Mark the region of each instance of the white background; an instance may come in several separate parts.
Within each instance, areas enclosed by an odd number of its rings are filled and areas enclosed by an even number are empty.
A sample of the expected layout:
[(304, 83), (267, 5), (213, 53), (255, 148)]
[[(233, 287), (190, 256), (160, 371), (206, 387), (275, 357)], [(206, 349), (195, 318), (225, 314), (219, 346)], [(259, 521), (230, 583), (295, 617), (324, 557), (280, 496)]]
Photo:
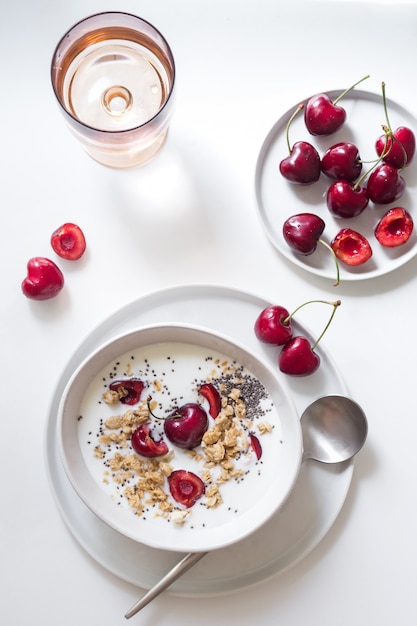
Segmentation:
[[(44, 432), (49, 403), (58, 377), (75, 348), (100, 322), (123, 305), (151, 291), (178, 284), (211, 283), (246, 289), (291, 309), (309, 298), (334, 298), (335, 290), (329, 282), (290, 265), (268, 244), (257, 214), (254, 193), (254, 169), (263, 139), (277, 118), (296, 102), (315, 92), (348, 86), (367, 73), (388, 85), (390, 95), (416, 114), (415, 62), (417, 51), (417, 2), (278, 2), (274, 0), (137, 0), (112, 2), (95, 0), (1, 0), (1, 248), (1, 460), (2, 470), (0, 551), (1, 620), (7, 626), (27, 624), (115, 626), (126, 623), (123, 614), (143, 592), (108, 573), (82, 551), (63, 523), (49, 489), (44, 465)], [(328, 535), (310, 555), (288, 572), (257, 587), (220, 598), (186, 600), (165, 593), (133, 619), (132, 623), (163, 626), (210, 626), (214, 624), (313, 626), (410, 626), (416, 623), (417, 539), (416, 525), (417, 421), (415, 397), (417, 334), (415, 318), (417, 259), (393, 273), (370, 281), (341, 284), (337, 292), (343, 303), (323, 341), (341, 370), (352, 395), (367, 411), (370, 429), (368, 443), (357, 459), (352, 485), (344, 508)], [(63, 33), (77, 20), (104, 9), (130, 11), (156, 24), (171, 44), (178, 68), (177, 106), (166, 148), (151, 165), (132, 171), (110, 171), (91, 160), (67, 131), (50, 87), (49, 67), (53, 49)], [(20, 287), (29, 257), (53, 254), (49, 246), (50, 233), (64, 221), (76, 221), (85, 231), (89, 250), (79, 263), (60, 262), (66, 276), (66, 288), (55, 300), (34, 303), (23, 297)], [(323, 315), (320, 308), (308, 307), (299, 315), (310, 328), (321, 330)]]

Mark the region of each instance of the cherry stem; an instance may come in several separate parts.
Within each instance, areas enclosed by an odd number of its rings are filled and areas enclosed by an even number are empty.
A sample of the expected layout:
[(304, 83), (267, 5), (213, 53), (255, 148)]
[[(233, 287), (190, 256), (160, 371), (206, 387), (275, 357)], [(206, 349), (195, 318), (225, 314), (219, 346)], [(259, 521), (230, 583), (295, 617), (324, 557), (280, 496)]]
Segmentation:
[[(334, 307), (338, 307), (341, 303), (339, 300), (335, 302), (336, 301), (329, 301), (318, 299), (315, 300), (313, 300), (307, 301), (298, 306), (298, 307), (281, 322), (284, 324), (288, 324), (293, 317), (299, 310), (305, 306), (315, 303), (318, 303), (330, 305)], [(321, 338), (324, 333), (324, 331), (320, 337), (321, 340)], [(330, 322), (329, 322), (327, 326), (328, 326)]]
[(333, 306), (333, 309), (329, 319), (324, 329), (318, 338), (312, 346), (312, 351), (314, 351), (318, 344), (319, 343), (329, 327), (331, 323), (337, 309), (341, 304), (341, 300), (338, 300), (330, 304), (334, 305)]
[(353, 186), (353, 190), (355, 190), (359, 187), (362, 182), (371, 172), (373, 170), (377, 167), (377, 165), (381, 163), (387, 154), (389, 153), (390, 149), (387, 149), (388, 145), (388, 135), (385, 127), (383, 127), (386, 137), (384, 148), (379, 158), (374, 161), (372, 166), (362, 174)]
[(334, 286), (338, 286), (340, 282), (340, 273), (338, 260), (336, 255), (332, 247), (325, 241), (321, 239), (317, 240), (328, 249), (329, 249), (332, 255), (335, 262), (336, 268), (336, 279), (334, 283)]
[[(382, 127), (384, 131), (385, 135), (385, 143), (384, 150), (385, 156), (389, 153), (392, 148), (394, 140), (399, 145), (402, 151), (404, 159), (404, 168), (407, 163), (407, 154), (405, 149), (403, 145), (393, 133), (389, 118), (386, 98), (385, 83), (386, 82), (382, 82), (381, 86), (382, 88), (382, 92), (384, 112), (386, 120), (386, 127), (384, 124)], [(391, 147), (386, 153), (386, 151), (388, 144), (388, 138), (390, 137), (392, 142)]]
[(335, 105), (348, 93), (351, 91), (359, 84), (370, 77), (370, 75), (366, 75), (366, 76), (362, 78), (350, 87), (341, 93), (333, 102)]
[(289, 129), (293, 121), (300, 111), (304, 108), (304, 104), (300, 103), (297, 108), (291, 116), (287, 124), (286, 129), (286, 140), (288, 148), (288, 152), (291, 153), (291, 145), (289, 139)]
[(149, 414), (154, 418), (158, 420), (165, 421), (176, 418), (183, 416), (179, 413), (176, 413), (166, 417), (157, 416), (157, 415), (152, 412), (151, 406), (152, 396), (148, 394), (147, 401), (147, 406)]

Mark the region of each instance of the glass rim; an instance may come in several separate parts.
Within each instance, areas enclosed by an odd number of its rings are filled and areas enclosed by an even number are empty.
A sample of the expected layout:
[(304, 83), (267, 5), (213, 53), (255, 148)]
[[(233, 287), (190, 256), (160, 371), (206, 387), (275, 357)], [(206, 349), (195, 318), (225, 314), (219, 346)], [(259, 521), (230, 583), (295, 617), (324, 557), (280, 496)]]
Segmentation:
[[(102, 11), (87, 16), (79, 20), (66, 30), (59, 40), (55, 47), (50, 64), (50, 77), (53, 91), (61, 109), (74, 123), (83, 128), (88, 130), (97, 135), (108, 136), (122, 136), (139, 130), (151, 124), (167, 107), (171, 102), (173, 98), (174, 89), (176, 85), (176, 68), (175, 59), (170, 45), (159, 29), (146, 19), (132, 13), (124, 11)], [(57, 90), (54, 79), (54, 70), (56, 66), (54, 64), (58, 50), (67, 36), (75, 29), (88, 21), (102, 16), (124, 16), (128, 18), (132, 18), (147, 25), (151, 29), (161, 38), (165, 45), (169, 54), (169, 60), (172, 67), (172, 81), (169, 92), (163, 104), (153, 116), (144, 122), (136, 126), (130, 128), (118, 130), (104, 130), (95, 127), (78, 119), (64, 104)]]

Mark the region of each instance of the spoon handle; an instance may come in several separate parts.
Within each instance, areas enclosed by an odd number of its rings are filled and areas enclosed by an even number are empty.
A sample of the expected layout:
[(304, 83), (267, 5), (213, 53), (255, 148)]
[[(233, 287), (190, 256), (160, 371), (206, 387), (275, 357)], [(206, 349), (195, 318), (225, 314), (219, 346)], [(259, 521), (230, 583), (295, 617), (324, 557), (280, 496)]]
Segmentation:
[(185, 556), (176, 564), (137, 602), (125, 613), (125, 618), (128, 619), (132, 617), (155, 598), (193, 566), (204, 556), (208, 553), (206, 552), (199, 552), (195, 553), (189, 553)]

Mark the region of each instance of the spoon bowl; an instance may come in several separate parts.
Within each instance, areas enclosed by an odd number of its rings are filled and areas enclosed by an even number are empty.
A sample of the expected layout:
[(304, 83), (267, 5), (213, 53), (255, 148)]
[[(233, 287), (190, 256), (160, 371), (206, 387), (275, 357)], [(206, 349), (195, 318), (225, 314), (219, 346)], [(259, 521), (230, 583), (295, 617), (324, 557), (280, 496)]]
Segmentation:
[(312, 459), (324, 463), (340, 463), (348, 460), (358, 453), (366, 441), (368, 429), (367, 419), (363, 410), (358, 404), (349, 398), (338, 395), (330, 395), (319, 398), (306, 408), (301, 417), (301, 423), (304, 449), (303, 460)]

